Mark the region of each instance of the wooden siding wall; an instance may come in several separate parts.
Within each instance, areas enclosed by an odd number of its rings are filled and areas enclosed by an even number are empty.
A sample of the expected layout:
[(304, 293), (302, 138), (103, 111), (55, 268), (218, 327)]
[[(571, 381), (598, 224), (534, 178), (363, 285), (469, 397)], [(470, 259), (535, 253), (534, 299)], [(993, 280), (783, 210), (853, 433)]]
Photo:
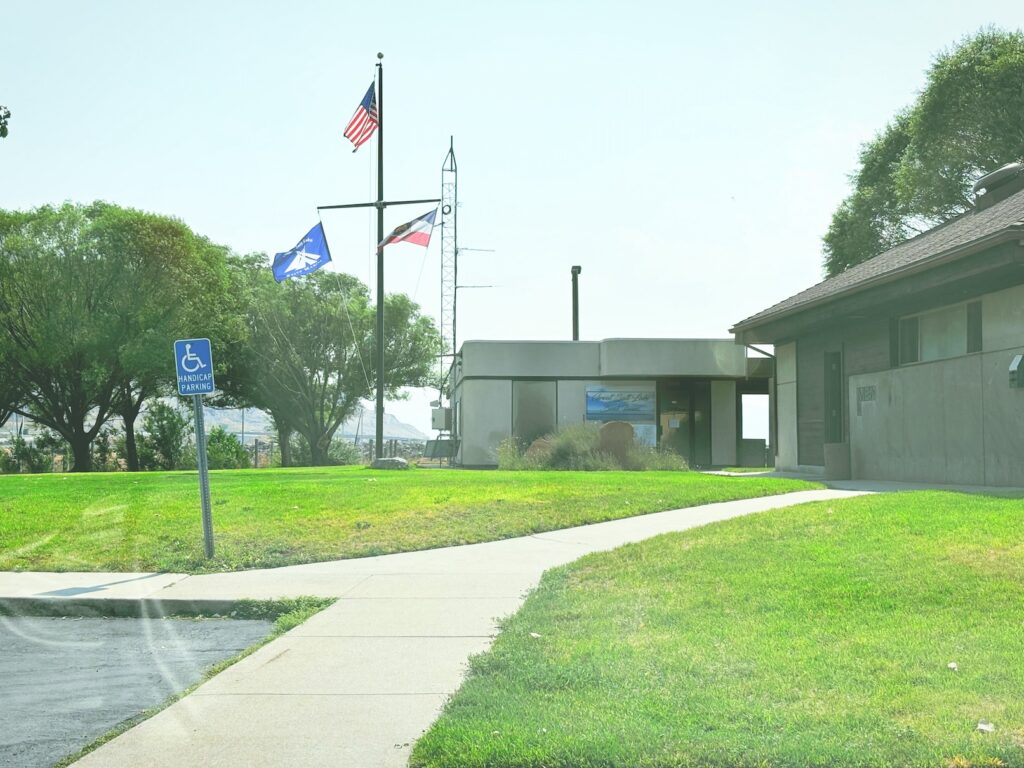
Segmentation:
[(820, 333), (802, 336), (797, 341), (797, 364), (798, 460), (800, 465), (824, 465), (825, 417), (825, 352), (841, 352), (843, 363), (843, 420), (844, 440), (849, 436), (849, 407), (848, 380), (851, 375), (880, 371), (890, 368), (889, 318), (880, 318), (840, 326)]

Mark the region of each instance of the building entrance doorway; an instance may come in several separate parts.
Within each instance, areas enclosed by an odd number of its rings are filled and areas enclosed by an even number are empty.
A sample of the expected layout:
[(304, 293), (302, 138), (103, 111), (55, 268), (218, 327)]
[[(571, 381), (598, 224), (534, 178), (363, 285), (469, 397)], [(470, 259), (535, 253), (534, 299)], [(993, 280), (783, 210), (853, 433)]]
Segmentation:
[(668, 450), (683, 456), (691, 467), (705, 467), (711, 464), (710, 382), (703, 380), (672, 379), (659, 381), (657, 385), (658, 420), (658, 445), (663, 450)]

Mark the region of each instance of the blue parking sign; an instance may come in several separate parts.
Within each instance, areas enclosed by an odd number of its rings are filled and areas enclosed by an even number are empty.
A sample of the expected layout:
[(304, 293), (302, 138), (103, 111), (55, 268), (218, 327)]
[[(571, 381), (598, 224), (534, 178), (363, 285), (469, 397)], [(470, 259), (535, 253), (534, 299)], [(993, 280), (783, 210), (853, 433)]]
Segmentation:
[(175, 341), (174, 348), (177, 376), (178, 390), (180, 395), (199, 395), (212, 394), (215, 388), (214, 380), (211, 345), (209, 339), (186, 339)]

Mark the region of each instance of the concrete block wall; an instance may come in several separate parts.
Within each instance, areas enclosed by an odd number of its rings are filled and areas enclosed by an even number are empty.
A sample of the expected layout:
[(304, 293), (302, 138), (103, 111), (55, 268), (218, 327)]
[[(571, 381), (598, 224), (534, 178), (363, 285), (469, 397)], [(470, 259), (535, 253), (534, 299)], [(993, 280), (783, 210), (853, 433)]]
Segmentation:
[[(972, 485), (1024, 485), (1024, 390), (1008, 388), (1008, 365), (1014, 354), (1024, 353), (1023, 346), (851, 377), (849, 384), (850, 410), (851, 466), (855, 478)], [(863, 401), (871, 387), (873, 400)]]
[[(855, 478), (981, 485), (1024, 486), (1024, 389), (1009, 389), (1008, 366), (1015, 355), (1024, 353), (1024, 285), (983, 296), (983, 353), (979, 353), (850, 377), (848, 394), (852, 469)], [(864, 395), (871, 390), (873, 399), (864, 402)]]

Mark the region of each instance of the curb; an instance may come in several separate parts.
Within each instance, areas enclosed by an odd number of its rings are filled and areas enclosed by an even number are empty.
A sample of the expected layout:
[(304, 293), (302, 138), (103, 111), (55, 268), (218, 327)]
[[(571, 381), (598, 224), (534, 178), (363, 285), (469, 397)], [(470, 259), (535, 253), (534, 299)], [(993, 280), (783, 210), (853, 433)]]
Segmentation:
[(51, 598), (29, 597), (0, 597), (0, 616), (88, 617), (153, 618), (165, 618), (175, 616), (229, 615), (242, 600), (204, 599), (109, 598)]

